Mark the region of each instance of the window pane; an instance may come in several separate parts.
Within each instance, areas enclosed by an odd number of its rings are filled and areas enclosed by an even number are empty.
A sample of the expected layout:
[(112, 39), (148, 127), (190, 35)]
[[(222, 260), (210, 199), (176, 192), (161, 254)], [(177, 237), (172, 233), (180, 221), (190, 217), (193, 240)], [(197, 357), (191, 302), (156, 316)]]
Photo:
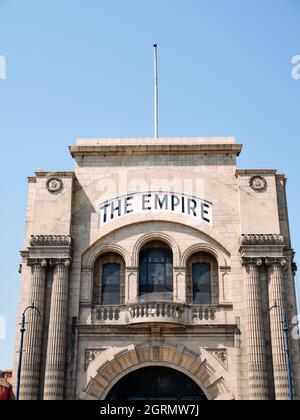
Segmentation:
[(211, 273), (210, 264), (206, 263), (197, 263), (192, 265), (192, 271), (193, 293), (193, 303), (198, 304), (211, 304)]
[(120, 305), (120, 284), (121, 268), (120, 264), (103, 264), (102, 281), (102, 304), (106, 305), (111, 304), (115, 304)]
[(150, 248), (141, 251), (140, 258), (140, 269), (139, 274), (140, 293), (145, 299), (145, 295), (151, 296), (154, 299), (169, 300), (173, 300), (173, 274), (172, 251), (164, 248)]

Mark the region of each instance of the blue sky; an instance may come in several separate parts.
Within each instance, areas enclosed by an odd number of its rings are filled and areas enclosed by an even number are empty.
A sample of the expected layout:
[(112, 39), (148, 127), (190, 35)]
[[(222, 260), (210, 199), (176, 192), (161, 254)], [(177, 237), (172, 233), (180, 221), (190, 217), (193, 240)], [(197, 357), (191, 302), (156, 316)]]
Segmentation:
[(2, 260), (0, 267), (0, 315), (7, 318), (7, 340), (0, 340), (0, 368), (11, 368), (19, 283), (18, 266), (20, 262), (19, 252), (23, 242), (27, 187), (26, 177), (32, 175), (37, 167), (46, 170), (72, 170), (73, 163), (66, 148), (78, 137), (140, 137), (151, 136), (153, 132), (153, 82), (152, 43), (159, 42), (160, 110), (160, 136), (233, 136), (245, 146), (238, 163), (240, 168), (276, 168), (288, 176), (288, 197), (294, 250), (300, 252), (299, 219), (300, 81), (292, 78), (292, 57), (300, 54), (300, 0), (147, 0), (0, 0), (0, 55), (6, 58), (6, 80), (0, 80), (0, 99), (1, 189), (0, 224), (1, 234), (0, 249)]

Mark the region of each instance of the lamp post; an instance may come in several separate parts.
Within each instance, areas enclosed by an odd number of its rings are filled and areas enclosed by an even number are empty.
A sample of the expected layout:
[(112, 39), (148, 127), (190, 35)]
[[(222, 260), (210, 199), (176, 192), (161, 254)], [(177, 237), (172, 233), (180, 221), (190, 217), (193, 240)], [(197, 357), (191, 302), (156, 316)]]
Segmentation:
[(21, 335), (19, 353), (18, 371), (17, 376), (16, 400), (19, 400), (20, 394), (21, 373), (22, 367), (23, 349), (24, 341), (24, 337), (26, 321), (26, 312), (30, 309), (34, 311), (38, 314), (40, 320), (41, 317), (39, 309), (35, 306), (34, 301), (32, 304), (25, 309), (22, 315), (22, 320), (20, 324), (21, 328), (20, 329)]
[(282, 320), (284, 335), (284, 350), (285, 354), (288, 373), (289, 397), (289, 398), (292, 402), (293, 398), (293, 390), (292, 371), (290, 354), (289, 337), (289, 320), (288, 315), (282, 306), (279, 305), (275, 303), (270, 309), (270, 311), (274, 309), (282, 309), (283, 311), (283, 322)]

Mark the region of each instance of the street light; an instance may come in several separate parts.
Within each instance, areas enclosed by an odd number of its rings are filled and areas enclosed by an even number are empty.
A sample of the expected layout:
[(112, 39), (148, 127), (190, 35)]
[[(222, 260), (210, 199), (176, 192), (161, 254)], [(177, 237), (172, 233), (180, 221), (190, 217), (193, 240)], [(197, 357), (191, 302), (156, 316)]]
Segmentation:
[(23, 351), (24, 337), (26, 321), (26, 312), (30, 309), (36, 311), (39, 317), (40, 320), (41, 316), (39, 309), (35, 306), (34, 301), (32, 304), (25, 309), (22, 315), (22, 320), (20, 324), (21, 328), (20, 327), (21, 337), (20, 342), (19, 357), (18, 368), (17, 379), (16, 400), (19, 400), (20, 394), (21, 373), (22, 365)]
[(283, 311), (283, 322), (282, 320), (284, 335), (284, 350), (285, 354), (288, 373), (289, 395), (290, 400), (292, 401), (293, 399), (293, 390), (292, 371), (290, 354), (289, 343), (289, 320), (288, 315), (282, 306), (278, 305), (276, 302), (270, 309), (270, 311), (274, 309), (282, 309)]

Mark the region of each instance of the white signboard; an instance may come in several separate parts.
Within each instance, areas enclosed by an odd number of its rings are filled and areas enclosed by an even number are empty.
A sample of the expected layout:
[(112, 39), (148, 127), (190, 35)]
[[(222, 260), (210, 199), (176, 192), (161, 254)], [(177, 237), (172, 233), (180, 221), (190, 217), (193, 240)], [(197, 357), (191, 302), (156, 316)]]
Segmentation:
[(203, 223), (213, 226), (213, 205), (209, 202), (195, 197), (169, 192), (150, 192), (148, 193), (138, 193), (116, 198), (112, 200), (104, 202), (99, 205), (100, 221), (100, 227), (112, 222), (121, 217), (125, 217), (131, 215), (146, 213), (174, 213), (192, 217), (197, 219), (198, 223)]

